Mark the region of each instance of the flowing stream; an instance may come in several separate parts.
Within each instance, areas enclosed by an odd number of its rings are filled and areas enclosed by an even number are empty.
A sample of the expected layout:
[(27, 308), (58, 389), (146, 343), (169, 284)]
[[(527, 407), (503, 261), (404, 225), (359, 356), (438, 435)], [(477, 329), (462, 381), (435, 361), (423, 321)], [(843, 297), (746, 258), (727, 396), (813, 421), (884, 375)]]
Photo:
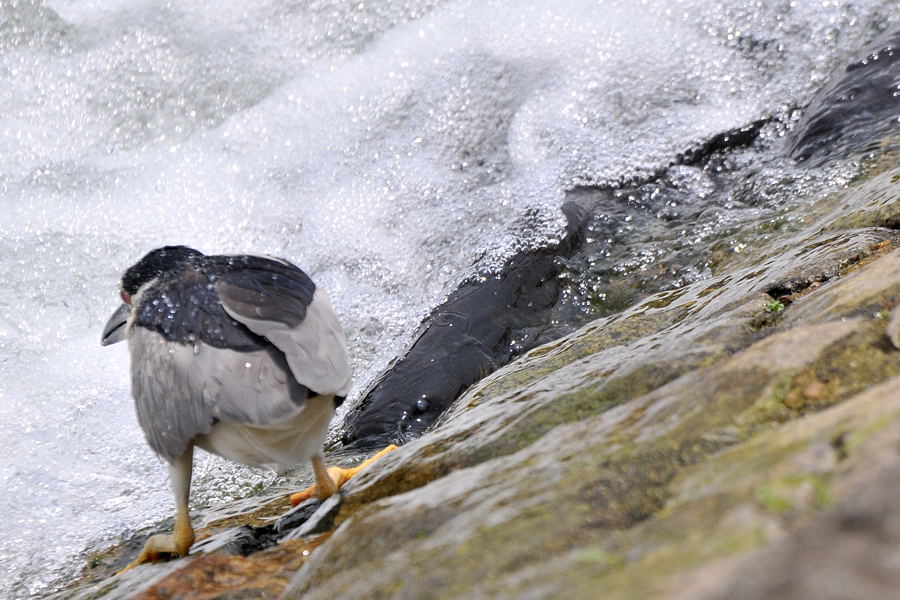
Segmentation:
[[(709, 259), (697, 248), (739, 253), (747, 224), (786, 218), (796, 198), (836, 189), (856, 173), (852, 160), (828, 167), (799, 165), (786, 157), (784, 138), (816, 91), (867, 42), (900, 23), (896, 0), (680, 0), (431, 0), (384, 2), (324, 0), (146, 2), (141, 0), (3, 1), (0, 8), (0, 481), (0, 597), (23, 598), (45, 593), (84, 566), (90, 551), (171, 515), (172, 502), (164, 467), (146, 446), (133, 414), (125, 346), (99, 347), (100, 329), (117, 302), (116, 285), (121, 271), (154, 246), (185, 243), (208, 253), (251, 252), (285, 256), (305, 269), (330, 296), (346, 327), (356, 379), (348, 407), (410, 342), (423, 317), (464, 280), (497, 271), (516, 252), (555, 244), (565, 233), (561, 205), (568, 191), (583, 184), (615, 188), (646, 179), (716, 134), (768, 118), (757, 142), (723, 166), (737, 191), (719, 194), (723, 176), (689, 164), (668, 171), (664, 203), (647, 186), (619, 195), (588, 224), (593, 250), (571, 257), (567, 309), (586, 320), (632, 301), (640, 293), (683, 284), (709, 275)], [(277, 480), (275, 474), (200, 456), (195, 472), (193, 504), (220, 503)], [(654, 285), (616, 288), (616, 280), (636, 273)], [(692, 216), (680, 229), (665, 226), (679, 210)]]

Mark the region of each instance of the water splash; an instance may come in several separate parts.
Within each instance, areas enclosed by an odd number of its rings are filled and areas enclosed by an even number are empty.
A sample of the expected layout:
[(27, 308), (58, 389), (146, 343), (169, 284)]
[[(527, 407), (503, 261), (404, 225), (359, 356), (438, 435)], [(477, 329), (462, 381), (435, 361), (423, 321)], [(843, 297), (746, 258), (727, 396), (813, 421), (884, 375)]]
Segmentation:
[[(82, 548), (168, 516), (171, 502), (164, 470), (146, 447), (132, 415), (125, 350), (98, 348), (99, 329), (116, 304), (115, 287), (120, 271), (152, 247), (181, 242), (214, 253), (252, 251), (283, 255), (304, 267), (329, 294), (348, 331), (357, 383), (349, 401), (407, 344), (422, 316), (462, 279), (496, 269), (512, 252), (558, 240), (562, 230), (559, 206), (566, 190), (581, 182), (610, 183), (645, 177), (703, 138), (768, 115), (790, 120), (839, 63), (881, 28), (898, 24), (893, 0), (812, 2), (586, 1), (261, 2), (115, 3), (9, 1), (0, 6), (0, 275), (6, 284), (0, 292), (0, 474), (4, 520), (0, 532), (0, 596), (34, 595), (72, 566)], [(271, 476), (210, 459), (197, 469), (226, 484), (219, 488), (202, 479), (198, 498), (212, 502), (242, 493), (242, 481), (267, 481)], [(701, 223), (718, 232), (740, 218), (727, 201)], [(701, 202), (708, 183), (685, 170), (684, 184)], [(652, 249), (636, 248), (621, 258), (625, 265), (653, 259)]]

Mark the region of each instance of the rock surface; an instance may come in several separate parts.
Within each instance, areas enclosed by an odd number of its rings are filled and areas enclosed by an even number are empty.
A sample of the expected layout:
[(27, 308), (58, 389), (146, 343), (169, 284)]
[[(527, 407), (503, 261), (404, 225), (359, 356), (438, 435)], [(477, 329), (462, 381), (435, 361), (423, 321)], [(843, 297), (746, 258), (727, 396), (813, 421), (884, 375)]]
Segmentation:
[(897, 93), (897, 83), (900, 76), (900, 31), (885, 32), (871, 43), (813, 99), (791, 136), (791, 155), (798, 160), (811, 159), (818, 163), (840, 156), (850, 156), (854, 153), (877, 151), (882, 142), (896, 130), (897, 116), (900, 111), (900, 97)]
[[(868, 582), (865, 560), (876, 554), (884, 570), (897, 574), (888, 538), (868, 545), (867, 538), (881, 536), (878, 519), (897, 519), (900, 515), (857, 509), (869, 525), (852, 528), (853, 501), (883, 502), (888, 492), (856, 487), (879, 479), (872, 465), (899, 463), (900, 355), (886, 338), (886, 315), (900, 300), (900, 256), (892, 230), (874, 227), (827, 233), (829, 223), (844, 217), (850, 190), (808, 228), (756, 253), (713, 279), (651, 299), (533, 352), (469, 390), (432, 434), (401, 449), (348, 487), (335, 533), (296, 575), (287, 597), (454, 597), (603, 598), (670, 597), (698, 582), (725, 590), (709, 597), (730, 597), (729, 585), (751, 598), (779, 589), (789, 597), (807, 597), (802, 565), (813, 566), (816, 557), (804, 553), (789, 532), (813, 521), (796, 536), (859, 535), (867, 552), (831, 559)], [(756, 573), (756, 589), (743, 589), (743, 578), (714, 562), (777, 541), (799, 566), (774, 570), (750, 563), (740, 567)], [(898, 170), (877, 176), (864, 185), (893, 189), (890, 204), (896, 210)], [(873, 573), (872, 590), (892, 581), (887, 574)], [(787, 308), (773, 308), (773, 292)]]
[[(245, 501), (225, 520), (206, 516), (208, 537), (188, 558), (106, 577), (59, 594), (59, 598), (477, 598), (773, 598), (887, 598), (900, 584), (900, 351), (896, 347), (896, 314), (900, 300), (900, 174), (896, 155), (888, 155), (845, 191), (818, 199), (799, 210), (794, 226), (718, 262), (713, 278), (650, 297), (623, 312), (595, 322), (562, 339), (537, 348), (470, 388), (426, 435), (390, 454), (348, 483), (338, 498), (320, 507), (312, 503), (288, 513), (283, 491)], [(127, 560), (130, 547), (106, 560), (107, 574)]]

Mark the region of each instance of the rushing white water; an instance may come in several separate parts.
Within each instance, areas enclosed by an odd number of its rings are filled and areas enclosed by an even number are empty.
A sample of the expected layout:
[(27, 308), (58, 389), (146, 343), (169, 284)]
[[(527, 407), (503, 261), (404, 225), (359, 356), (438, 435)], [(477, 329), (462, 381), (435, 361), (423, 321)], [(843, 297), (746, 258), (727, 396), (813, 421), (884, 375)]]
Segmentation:
[[(125, 347), (99, 348), (99, 330), (116, 304), (119, 272), (152, 247), (180, 242), (210, 253), (251, 251), (285, 256), (306, 269), (329, 294), (347, 328), (359, 392), (409, 340), (424, 314), (474, 269), (491, 269), (515, 250), (548, 243), (560, 236), (563, 192), (579, 181), (611, 182), (650, 173), (695, 142), (761, 117), (782, 115), (804, 104), (834, 68), (883, 27), (897, 26), (896, 0), (823, 1), (507, 0), (180, 2), (157, 3), (141, 0), (0, 2), (0, 420), (0, 597), (29, 597), (83, 562), (83, 550), (169, 515), (172, 505), (164, 468), (145, 445), (132, 413)], [(202, 458), (195, 481), (195, 502), (221, 501), (272, 475)]]

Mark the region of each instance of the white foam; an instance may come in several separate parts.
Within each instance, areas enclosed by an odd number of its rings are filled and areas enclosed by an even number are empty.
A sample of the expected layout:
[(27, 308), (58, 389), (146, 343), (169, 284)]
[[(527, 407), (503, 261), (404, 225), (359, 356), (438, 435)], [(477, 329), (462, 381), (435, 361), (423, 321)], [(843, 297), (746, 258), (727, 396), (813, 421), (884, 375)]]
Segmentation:
[[(146, 448), (132, 415), (124, 347), (98, 348), (99, 329), (116, 304), (115, 284), (122, 269), (154, 246), (183, 242), (207, 252), (266, 252), (284, 256), (303, 266), (326, 289), (347, 327), (359, 392), (409, 340), (423, 316), (464, 276), (498, 267), (516, 249), (539, 245), (560, 236), (562, 193), (576, 181), (608, 182), (648, 174), (703, 137), (801, 105), (838, 63), (872, 33), (871, 21), (897, 24), (894, 1), (778, 3), (639, 0), (599, 2), (585, 0), (364, 2), (153, 2), (4, 2), (0, 11), (0, 288), (0, 503), (0, 595), (23, 596), (40, 591), (91, 540), (113, 537), (168, 515), (171, 504), (164, 470)], [(212, 461), (202, 463), (195, 498), (217, 502), (271, 476)]]

